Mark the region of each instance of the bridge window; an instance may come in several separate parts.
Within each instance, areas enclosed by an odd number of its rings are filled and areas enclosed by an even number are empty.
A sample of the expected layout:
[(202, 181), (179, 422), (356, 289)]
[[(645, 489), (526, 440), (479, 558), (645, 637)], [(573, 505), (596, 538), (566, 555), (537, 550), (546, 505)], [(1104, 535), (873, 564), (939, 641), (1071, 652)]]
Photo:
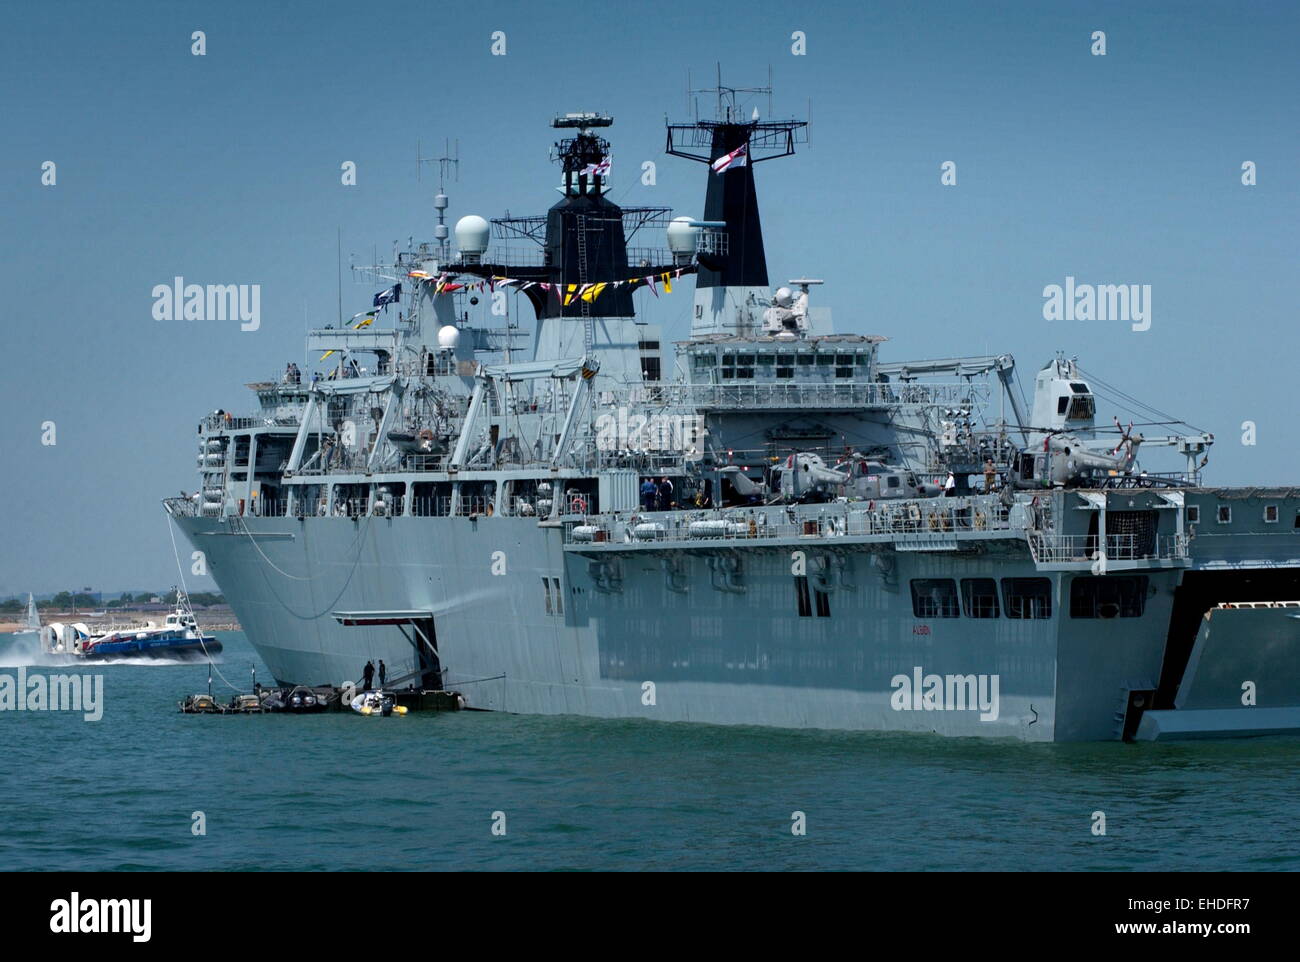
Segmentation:
[(1079, 576), (1074, 578), (1071, 585), (1070, 614), (1071, 618), (1129, 618), (1142, 616), (1148, 594), (1148, 576)]
[(1065, 415), (1069, 401), (1070, 400), (1068, 396), (1062, 396), (1058, 398), (1058, 404), (1057, 415)]
[(810, 354), (801, 354), (798, 358), (798, 364), (801, 366), (813, 366), (816, 362), (816, 358)]
[(1220, 524), (1227, 524), (1232, 522), (1232, 510), (1230, 505), (1219, 505), (1217, 509), (1217, 522)]
[(1265, 523), (1277, 523), (1279, 519), (1279, 511), (1277, 505), (1265, 505), (1264, 518)]
[(977, 578), (975, 579), (961, 579), (963, 609), (966, 617), (981, 619), (998, 618), (999, 608), (996, 581), (990, 578)]
[(778, 366), (776, 369), (776, 377), (779, 379), (792, 379), (794, 375), (794, 367), (782, 367)]
[(840, 378), (852, 378), (854, 374), (854, 368), (850, 366), (839, 367), (838, 365), (835, 369), (835, 377)]
[(957, 588), (953, 579), (914, 579), (910, 582), (914, 615), (918, 618), (956, 618), (960, 616)]
[(1014, 619), (1049, 619), (1052, 614), (1051, 591), (1051, 581), (1045, 578), (1003, 578), (1002, 586), (1005, 616)]
[(1186, 509), (1186, 518), (1187, 522), (1192, 524), (1199, 523), (1200, 518), (1198, 505), (1189, 505)]
[(1095, 410), (1093, 398), (1090, 396), (1080, 396), (1072, 399), (1067, 417), (1070, 420), (1086, 420), (1091, 419), (1094, 415)]

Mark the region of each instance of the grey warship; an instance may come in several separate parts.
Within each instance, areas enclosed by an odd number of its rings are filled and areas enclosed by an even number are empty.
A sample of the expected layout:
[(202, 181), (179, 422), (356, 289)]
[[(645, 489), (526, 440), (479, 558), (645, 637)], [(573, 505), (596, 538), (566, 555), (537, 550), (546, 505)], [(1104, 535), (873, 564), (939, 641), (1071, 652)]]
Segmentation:
[[(389, 287), (354, 321), (309, 332), (306, 354), (314, 370), (251, 383), (258, 406), (245, 416), (219, 409), (198, 424), (199, 493), (163, 502), (237, 613), (247, 636), (281, 686), (346, 683), (367, 660), (385, 660), (393, 686), (458, 690), (473, 707), (511, 712), (1064, 741), (1211, 737), (1300, 731), (1300, 490), (1211, 486), (1203, 478), (1212, 435), (1194, 430), (1154, 437), (1097, 416), (1098, 379), (1072, 357), (1056, 356), (1033, 375), (1032, 401), (1021, 398), (1012, 355), (889, 360), (883, 335), (836, 333), (829, 310), (814, 304), (822, 280), (800, 276), (772, 286), (754, 176), (757, 164), (793, 155), (807, 137), (803, 121), (763, 119), (721, 88), (716, 116), (667, 126), (667, 154), (702, 164), (707, 186), (701, 217), (612, 202), (608, 115), (583, 113), (555, 117), (561, 198), (542, 216), (460, 217), (452, 239), (440, 188), (435, 235), (366, 270)], [(638, 298), (684, 297), (693, 283), (691, 336), (673, 345), (635, 313)], [(499, 321), (509, 300), (531, 312), (532, 330)], [(1139, 459), (1159, 448), (1180, 471), (1148, 471)]]

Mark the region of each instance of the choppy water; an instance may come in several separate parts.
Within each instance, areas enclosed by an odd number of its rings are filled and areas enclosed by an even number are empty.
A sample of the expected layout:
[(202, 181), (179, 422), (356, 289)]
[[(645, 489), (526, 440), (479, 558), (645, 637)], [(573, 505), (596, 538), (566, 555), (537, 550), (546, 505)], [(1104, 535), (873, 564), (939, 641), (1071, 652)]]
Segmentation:
[[(117, 665), (88, 669), (104, 676), (105, 712), (97, 723), (71, 713), (1, 712), (0, 869), (774, 869), (1227, 870), (1300, 868), (1294, 827), (1300, 814), (1300, 739), (1263, 740), (1177, 745), (1027, 745), (997, 741), (530, 717), (471, 712), (379, 719), (338, 712), (315, 716), (183, 716), (175, 710), (180, 696), (207, 688), (205, 666)], [(225, 634), (224, 674), (247, 687), (250, 666), (270, 680), (241, 634)], [(9, 636), (0, 636), (0, 665), (22, 663)], [(791, 835), (792, 812), (806, 813), (807, 835)], [(193, 812), (205, 812), (207, 836), (191, 834)], [(1093, 836), (1091, 814), (1105, 812), (1107, 835)], [(505, 836), (492, 835), (493, 812), (505, 812)]]

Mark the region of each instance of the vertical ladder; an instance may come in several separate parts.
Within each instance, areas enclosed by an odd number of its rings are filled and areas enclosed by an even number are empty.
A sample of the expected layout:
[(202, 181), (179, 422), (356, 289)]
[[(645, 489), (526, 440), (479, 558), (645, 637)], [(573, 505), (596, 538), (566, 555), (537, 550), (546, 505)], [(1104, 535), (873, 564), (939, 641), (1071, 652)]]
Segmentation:
[[(587, 219), (586, 215), (578, 215), (579, 292), (582, 292), (587, 282), (587, 251), (586, 247)], [(580, 308), (583, 324), (583, 357), (589, 357), (592, 351), (594, 338), (593, 323), (590, 313), (590, 301), (579, 296)]]

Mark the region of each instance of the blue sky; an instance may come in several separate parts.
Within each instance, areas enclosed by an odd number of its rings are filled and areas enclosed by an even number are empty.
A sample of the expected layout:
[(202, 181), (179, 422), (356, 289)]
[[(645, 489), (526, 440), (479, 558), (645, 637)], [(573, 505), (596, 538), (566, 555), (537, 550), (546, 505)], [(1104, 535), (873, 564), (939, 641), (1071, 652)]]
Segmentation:
[[(548, 117), (585, 108), (612, 112), (616, 200), (702, 212), (705, 168), (662, 155), (664, 113), (682, 120), (687, 69), (701, 86), (720, 60), (728, 83), (761, 84), (772, 66), (778, 116), (813, 110), (812, 144), (797, 156), (756, 168), (772, 280), (817, 275), (840, 330), (888, 335), (887, 360), (1010, 351), (1027, 377), (1060, 349), (1128, 392), (1216, 433), (1209, 480), (1226, 483), (1300, 481), (1295, 401), (1297, 256), (1300, 227), (1297, 6), (1283, 3), (654, 3), (478, 3), (469, 10), (425, 3), (24, 3), (7, 5), (0, 34), (0, 182), (6, 250), (0, 264), (7, 318), (0, 479), (5, 501), (0, 594), (91, 585), (104, 589), (163, 586), (176, 580), (161, 498), (196, 485), (194, 425), (205, 411), (252, 409), (245, 382), (269, 378), (303, 355), (304, 328), (336, 318), (336, 229), (361, 262), (406, 237), (432, 238), (434, 178), (416, 182), (416, 139), (432, 154), (446, 136), (459, 138), (462, 164), (449, 215), (542, 212), (554, 199)], [(150, 289), (178, 275), (201, 284), (261, 284), (262, 329), (243, 333), (236, 322), (155, 322)], [(1045, 322), (1041, 289), (1070, 275), (1082, 283), (1152, 285), (1152, 329), (1137, 334), (1122, 322)], [(689, 295), (666, 298), (646, 312), (675, 338), (689, 331)], [(344, 280), (345, 313), (361, 310), (376, 287)], [(634, 175), (646, 158), (658, 162), (658, 184), (644, 188)], [(357, 162), (358, 186), (341, 187), (339, 165)], [(958, 185), (940, 186), (940, 163), (956, 162)], [(1106, 31), (1107, 56), (1090, 55), (1092, 31)], [(40, 185), (42, 162), (57, 163), (57, 186)], [(192, 31), (206, 31), (207, 55), (191, 56)], [(506, 32), (507, 56), (490, 55), (494, 30)], [(41, 445), (41, 423), (57, 423), (57, 445)], [(1240, 444), (1244, 420), (1257, 423), (1258, 444)], [(1257, 164), (1257, 186), (1241, 185), (1242, 162)], [(807, 55), (791, 55), (793, 31), (806, 32)]]

